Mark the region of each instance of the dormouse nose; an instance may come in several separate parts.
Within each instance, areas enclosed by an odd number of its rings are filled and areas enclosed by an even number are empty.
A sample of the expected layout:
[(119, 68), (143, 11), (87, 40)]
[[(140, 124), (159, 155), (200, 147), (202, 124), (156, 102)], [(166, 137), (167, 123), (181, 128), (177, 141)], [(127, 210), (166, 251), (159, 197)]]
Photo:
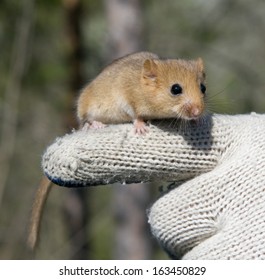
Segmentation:
[(199, 118), (202, 115), (203, 111), (203, 106), (200, 104), (195, 104), (191, 102), (190, 102), (185, 105), (185, 110), (188, 117), (188, 118), (195, 119)]
[(198, 107), (194, 106), (190, 109), (190, 115), (192, 118), (196, 118), (200, 116), (201, 115), (201, 111)]

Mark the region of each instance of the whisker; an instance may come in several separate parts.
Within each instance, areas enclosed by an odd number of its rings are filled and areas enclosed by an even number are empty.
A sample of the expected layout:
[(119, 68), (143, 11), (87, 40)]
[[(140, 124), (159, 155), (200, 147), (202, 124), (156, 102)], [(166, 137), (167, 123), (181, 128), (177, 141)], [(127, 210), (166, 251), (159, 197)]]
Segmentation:
[(227, 86), (215, 93), (210, 95), (207, 95), (205, 101), (206, 106), (206, 110), (211, 113), (215, 113), (219, 112), (230, 111), (232, 108), (233, 110), (233, 103), (236, 101), (231, 98), (230, 97), (228, 101), (228, 98), (223, 95), (222, 94), (236, 81), (231, 81)]
[(232, 87), (230, 86), (236, 82), (236, 80), (232, 80), (232, 81), (228, 83), (225, 87), (214, 94), (211, 94), (209, 97), (207, 94), (207, 98), (213, 98), (223, 93), (229, 88)]
[(175, 124), (174, 126), (175, 120), (176, 119), (172, 118), (170, 119), (169, 128), (174, 129), (174, 128)]

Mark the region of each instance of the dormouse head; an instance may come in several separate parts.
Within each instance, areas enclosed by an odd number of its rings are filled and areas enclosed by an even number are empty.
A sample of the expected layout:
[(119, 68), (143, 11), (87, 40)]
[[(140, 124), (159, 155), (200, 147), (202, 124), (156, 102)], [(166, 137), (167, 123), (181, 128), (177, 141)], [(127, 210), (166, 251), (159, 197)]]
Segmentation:
[(205, 98), (206, 92), (204, 64), (202, 59), (198, 58), (197, 60), (192, 60), (170, 59), (166, 60), (152, 59), (146, 59), (143, 65), (141, 81), (142, 81), (143, 90), (148, 93), (148, 97), (151, 103), (159, 105), (160, 117), (177, 117), (188, 120), (193, 119), (197, 119), (203, 115), (205, 108)]

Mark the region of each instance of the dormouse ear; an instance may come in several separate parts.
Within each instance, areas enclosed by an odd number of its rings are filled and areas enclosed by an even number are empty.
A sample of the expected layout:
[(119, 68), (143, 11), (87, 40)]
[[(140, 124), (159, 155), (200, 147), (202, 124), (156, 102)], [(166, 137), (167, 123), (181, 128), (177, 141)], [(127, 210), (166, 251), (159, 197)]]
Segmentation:
[(142, 73), (143, 78), (153, 80), (151, 81), (155, 81), (157, 76), (157, 65), (154, 60), (150, 59), (146, 59), (143, 64), (143, 68)]
[(202, 58), (199, 57), (196, 61), (199, 71), (204, 72), (204, 63), (202, 59)]
[(199, 57), (196, 61), (196, 62), (198, 69), (202, 74), (203, 79), (207, 78), (206, 77), (205, 71), (204, 68), (204, 63), (202, 59), (202, 58)]

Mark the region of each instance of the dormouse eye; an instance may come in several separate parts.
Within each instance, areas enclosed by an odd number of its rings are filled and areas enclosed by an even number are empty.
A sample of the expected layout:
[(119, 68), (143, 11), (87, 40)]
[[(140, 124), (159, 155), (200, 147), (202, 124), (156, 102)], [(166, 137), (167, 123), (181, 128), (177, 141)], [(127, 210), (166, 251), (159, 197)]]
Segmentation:
[(206, 86), (205, 85), (201, 83), (200, 86), (201, 91), (204, 95), (206, 91)]
[(182, 93), (182, 87), (178, 84), (173, 84), (171, 88), (171, 93), (174, 95), (178, 95)]

